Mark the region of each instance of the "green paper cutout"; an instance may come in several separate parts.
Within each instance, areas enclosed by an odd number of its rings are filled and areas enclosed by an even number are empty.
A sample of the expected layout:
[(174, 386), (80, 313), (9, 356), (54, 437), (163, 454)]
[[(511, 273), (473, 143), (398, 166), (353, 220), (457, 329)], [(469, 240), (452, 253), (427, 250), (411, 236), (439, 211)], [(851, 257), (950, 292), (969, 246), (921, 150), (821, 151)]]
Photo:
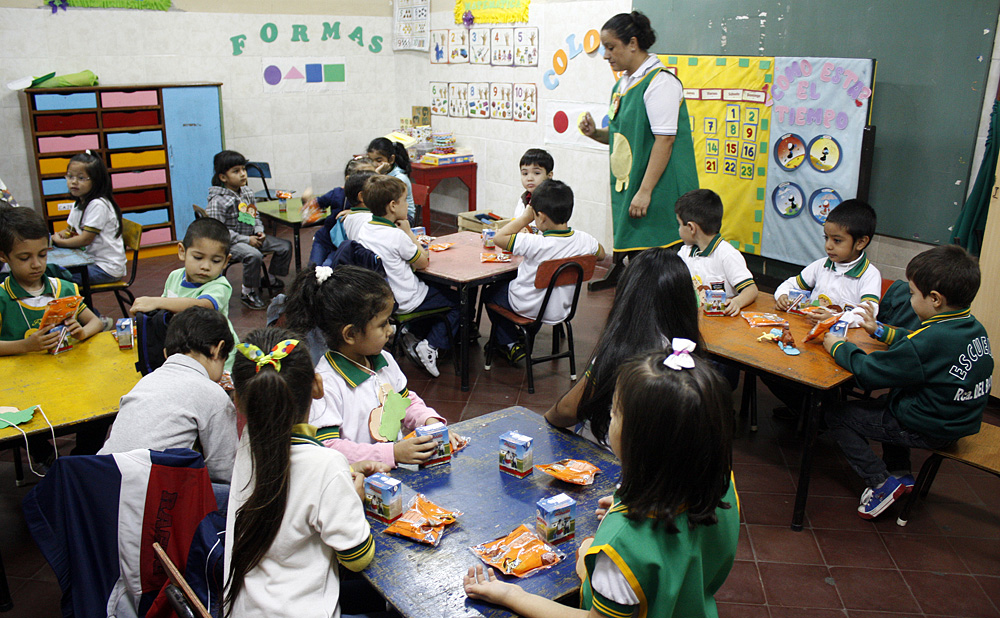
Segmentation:
[(255, 226), (255, 219), (253, 215), (249, 213), (243, 212), (239, 212), (237, 216), (238, 221), (247, 225)]
[[(0, 419), (12, 425), (16, 425), (27, 422), (31, 420), (38, 406), (33, 406), (23, 410), (18, 410), (15, 408), (0, 408)], [(0, 426), (5, 427), (6, 425), (2, 422), (0, 422)]]
[(379, 434), (390, 441), (395, 441), (398, 437), (407, 408), (411, 405), (411, 400), (407, 397), (403, 397), (397, 392), (392, 392), (387, 395), (383, 404), (383, 410), (379, 430)]

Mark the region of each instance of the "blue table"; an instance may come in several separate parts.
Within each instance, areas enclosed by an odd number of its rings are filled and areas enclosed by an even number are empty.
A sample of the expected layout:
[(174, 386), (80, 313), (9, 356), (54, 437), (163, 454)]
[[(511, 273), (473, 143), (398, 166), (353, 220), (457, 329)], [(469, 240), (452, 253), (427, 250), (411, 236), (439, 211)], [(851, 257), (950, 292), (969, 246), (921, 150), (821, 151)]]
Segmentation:
[[(575, 554), (581, 539), (595, 534), (598, 522), (593, 514), (599, 498), (613, 494), (621, 468), (615, 456), (580, 437), (549, 426), (540, 415), (522, 407), (512, 407), (450, 426), (473, 441), (453, 458), (452, 463), (417, 471), (395, 469), (390, 475), (404, 482), (403, 507), (416, 492), (424, 493), (433, 503), (465, 513), (447, 528), (437, 548), (383, 533), (387, 526), (370, 518), (376, 543), (375, 559), (363, 575), (405, 617), (507, 617), (513, 614), (497, 606), (467, 599), (461, 581), (468, 568), (483, 562), (468, 549), (472, 546), (504, 536), (522, 523), (534, 530), (536, 501), (563, 492), (577, 500), (576, 537), (555, 547), (567, 557), (555, 567), (522, 579), (509, 577), (528, 591), (554, 600), (578, 591), (581, 582), (575, 572)], [(523, 480), (498, 471), (499, 435), (514, 429), (533, 438), (534, 464), (544, 464), (567, 458), (584, 459), (602, 468), (593, 485), (583, 487), (565, 483), (537, 470)]]

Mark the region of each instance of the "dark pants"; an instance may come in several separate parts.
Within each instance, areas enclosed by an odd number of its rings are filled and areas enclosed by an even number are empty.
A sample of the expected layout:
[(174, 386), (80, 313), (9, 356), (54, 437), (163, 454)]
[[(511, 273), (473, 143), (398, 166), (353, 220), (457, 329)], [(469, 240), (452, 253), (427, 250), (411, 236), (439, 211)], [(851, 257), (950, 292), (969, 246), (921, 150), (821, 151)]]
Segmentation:
[[(103, 447), (109, 429), (114, 419), (101, 419), (78, 425), (76, 432), (76, 446), (71, 450), (70, 455), (94, 455)], [(31, 459), (36, 462), (42, 463), (55, 455), (55, 447), (49, 440), (52, 434), (47, 432), (30, 435), (28, 441)]]
[[(838, 403), (830, 405), (825, 415), (828, 435), (837, 442), (851, 466), (865, 481), (869, 487), (877, 487), (893, 473), (910, 471), (910, 447), (929, 449), (943, 448), (953, 442), (923, 435), (903, 427), (887, 407), (884, 399), (873, 401), (855, 401)], [(883, 443), (883, 454), (881, 459), (876, 455), (869, 444), (869, 438)]]
[(241, 261), (243, 266), (243, 286), (252, 289), (261, 288), (261, 266), (264, 254), (273, 253), (268, 273), (277, 277), (284, 276), (288, 274), (292, 256), (292, 244), (287, 240), (271, 235), (267, 235), (260, 249), (255, 248), (244, 242), (233, 243), (230, 248), (233, 261)]
[[(500, 315), (490, 312), (489, 317), (494, 326), (497, 343), (505, 348), (510, 346), (520, 338), (521, 334), (516, 325)], [(490, 285), (484, 292), (486, 302), (495, 304), (508, 310), (514, 311), (509, 300), (509, 281)]]
[(809, 389), (801, 384), (785, 378), (769, 374), (762, 373), (759, 378), (779, 400), (787, 407), (796, 412), (801, 412), (805, 407), (807, 398), (809, 394)]
[[(410, 313), (414, 313), (446, 307), (451, 308), (444, 316), (444, 320), (425, 320), (407, 327), (410, 331), (419, 338), (426, 339), (431, 346), (438, 350), (448, 350), (451, 346), (449, 331), (453, 337), (457, 336), (460, 323), (460, 313), (459, 309), (460, 299), (458, 291), (445, 287), (428, 284), (428, 292), (423, 302)], [(429, 328), (424, 324), (432, 324)]]

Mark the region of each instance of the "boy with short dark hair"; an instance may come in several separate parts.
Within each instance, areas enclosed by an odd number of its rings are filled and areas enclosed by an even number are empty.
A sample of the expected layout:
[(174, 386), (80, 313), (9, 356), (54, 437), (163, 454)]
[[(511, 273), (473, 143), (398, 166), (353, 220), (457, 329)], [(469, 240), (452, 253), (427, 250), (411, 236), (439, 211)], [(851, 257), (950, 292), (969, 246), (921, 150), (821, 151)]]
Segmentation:
[[(945, 245), (923, 252), (912, 259), (906, 269), (914, 311), (922, 321), (921, 327), (913, 332), (879, 323), (872, 308), (865, 307), (863, 327), (871, 336), (889, 345), (889, 350), (868, 354), (838, 335), (827, 334), (823, 344), (839, 365), (852, 372), (859, 385), (868, 390), (891, 388), (888, 395), (874, 402), (848, 402), (835, 407), (825, 416), (830, 436), (838, 443), (854, 470), (864, 479), (869, 488), (862, 495), (859, 515), (867, 520), (876, 517), (914, 485), (910, 469), (910, 447), (940, 449), (962, 437), (978, 433), (989, 394), (994, 363), (987, 332), (969, 310), (980, 285), (980, 272), (976, 259), (957, 245)], [(881, 459), (870, 449), (869, 438), (883, 443)]]
[[(486, 292), (487, 300), (527, 318), (536, 318), (547, 290), (535, 288), (534, 282), (539, 265), (544, 261), (592, 254), (599, 260), (604, 258), (604, 249), (594, 237), (584, 232), (572, 229), (567, 225), (573, 211), (574, 197), (570, 187), (558, 180), (545, 180), (533, 192), (531, 203), (520, 216), (510, 221), (495, 234), (495, 245), (523, 257), (514, 280), (492, 286)], [(492, 311), (489, 318), (495, 323), (498, 349), (512, 364), (525, 357), (527, 351), (518, 340), (519, 332), (514, 324)], [(564, 320), (572, 305), (573, 290), (568, 285), (553, 289), (543, 322), (547, 324), (556, 324)], [(518, 233), (533, 222), (542, 235)]]
[(518, 218), (530, 204), (534, 190), (545, 181), (553, 177), (554, 161), (550, 153), (542, 149), (536, 148), (531, 148), (524, 153), (519, 162), (519, 166), (522, 186), (525, 190), (521, 196), (515, 208), (513, 217)]
[(675, 204), (675, 213), (677, 217), (679, 234), (684, 245), (679, 251), (679, 255), (688, 267), (696, 290), (700, 298), (705, 301), (703, 290), (724, 290), (726, 295), (724, 314), (731, 316), (738, 315), (742, 308), (754, 302), (758, 294), (757, 286), (742, 254), (720, 235), (723, 215), (723, 206), (720, 196), (710, 189), (697, 189), (682, 195)]

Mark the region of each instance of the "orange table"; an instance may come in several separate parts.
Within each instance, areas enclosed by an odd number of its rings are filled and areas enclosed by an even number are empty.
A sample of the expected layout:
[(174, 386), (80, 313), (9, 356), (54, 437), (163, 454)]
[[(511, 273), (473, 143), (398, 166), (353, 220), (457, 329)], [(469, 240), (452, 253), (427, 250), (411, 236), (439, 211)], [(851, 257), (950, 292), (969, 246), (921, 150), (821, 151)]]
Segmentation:
[[(752, 374), (767, 373), (795, 381), (822, 395), (819, 399), (828, 399), (835, 389), (852, 378), (853, 374), (839, 366), (825, 350), (820, 341), (806, 343), (802, 342), (812, 326), (805, 316), (780, 312), (775, 309), (773, 296), (761, 293), (754, 304), (744, 308), (743, 312), (773, 312), (788, 320), (791, 333), (801, 354), (797, 356), (785, 355), (774, 342), (757, 342), (757, 338), (771, 328), (751, 328), (743, 317), (700, 316), (700, 328), (707, 350), (715, 355), (743, 366), (747, 373), (745, 380), (753, 379)], [(792, 522), (792, 530), (801, 530), (803, 521), (811, 470), (812, 450), (821, 416), (819, 406), (808, 405), (805, 420), (806, 432)], [(867, 352), (887, 349), (885, 345), (869, 337), (862, 328), (849, 329), (848, 339)]]
[[(473, 162), (438, 166), (426, 165), (415, 161), (411, 166), (410, 179), (412, 183), (427, 185), (429, 194), (433, 191), (440, 181), (447, 178), (458, 178), (468, 189), (468, 211), (475, 211), (477, 202), (477, 163)], [(423, 226), (429, 226), (430, 216), (429, 195), (422, 216)]]
[(481, 263), (480, 254), (488, 250), (483, 248), (480, 235), (474, 232), (464, 231), (435, 238), (435, 244), (451, 242), (455, 245), (443, 252), (431, 252), (430, 263), (427, 268), (415, 272), (422, 280), (440, 285), (457, 288), (460, 294), (460, 322), (461, 326), (458, 349), (462, 391), (469, 391), (469, 347), (476, 297), (472, 296), (470, 302), (470, 291), (474, 294), (479, 286), (515, 278), (517, 268), (522, 258), (514, 255), (509, 263)]

